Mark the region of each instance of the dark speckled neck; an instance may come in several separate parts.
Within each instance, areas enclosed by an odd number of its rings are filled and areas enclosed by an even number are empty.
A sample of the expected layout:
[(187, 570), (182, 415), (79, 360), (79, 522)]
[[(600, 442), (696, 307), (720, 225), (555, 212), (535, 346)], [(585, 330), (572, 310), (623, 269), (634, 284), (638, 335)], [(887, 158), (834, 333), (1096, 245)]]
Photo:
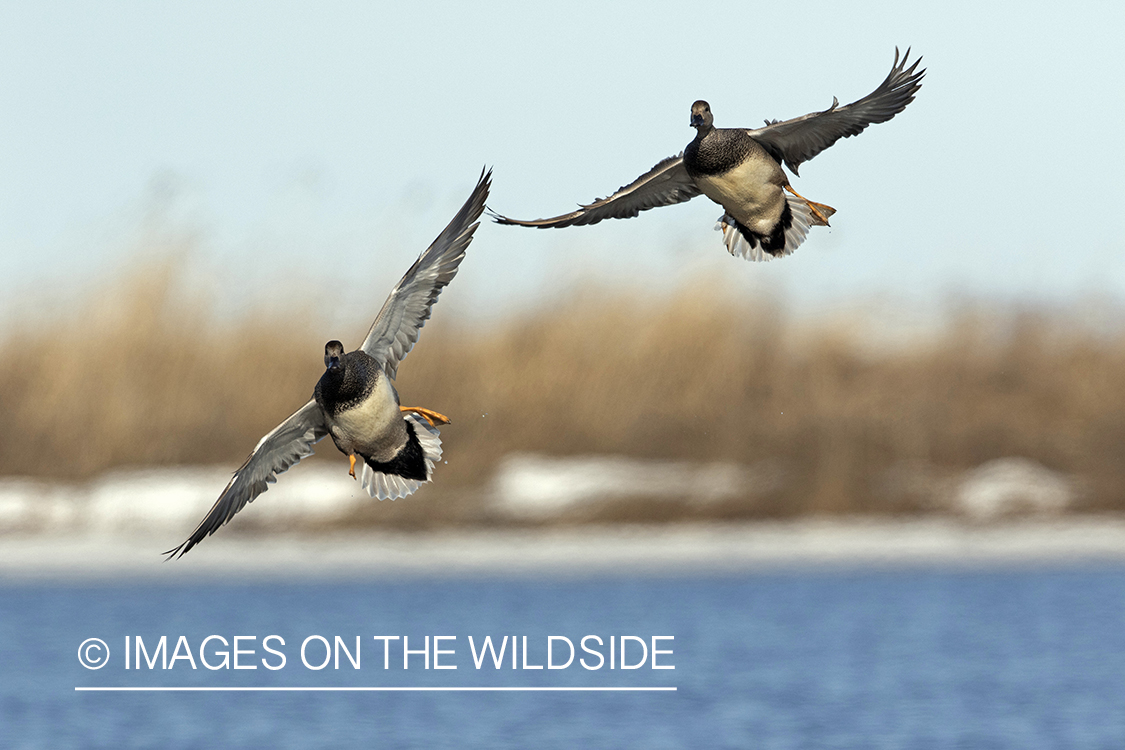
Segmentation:
[(752, 152), (755, 144), (752, 139), (745, 131), (738, 129), (721, 129), (711, 128), (706, 131), (701, 129), (694, 140), (686, 148), (684, 154), (684, 164), (690, 176), (706, 176), (724, 174), (743, 162)]
[(355, 407), (369, 396), (382, 373), (376, 361), (360, 349), (344, 355), (341, 360), (342, 367), (339, 371), (326, 370), (318, 382), (314, 391), (314, 398), (324, 411), (334, 416)]

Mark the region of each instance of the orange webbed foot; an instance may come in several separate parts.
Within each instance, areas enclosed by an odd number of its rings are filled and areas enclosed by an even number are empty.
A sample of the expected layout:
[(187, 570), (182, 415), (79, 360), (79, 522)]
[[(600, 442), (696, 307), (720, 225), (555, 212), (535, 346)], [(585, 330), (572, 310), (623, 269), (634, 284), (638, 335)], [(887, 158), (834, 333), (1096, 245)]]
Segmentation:
[(427, 409), (419, 407), (408, 407), (400, 406), (400, 412), (412, 412), (417, 414), (424, 418), (432, 428), (439, 424), (443, 425), (452, 423), (449, 418), (437, 412)]

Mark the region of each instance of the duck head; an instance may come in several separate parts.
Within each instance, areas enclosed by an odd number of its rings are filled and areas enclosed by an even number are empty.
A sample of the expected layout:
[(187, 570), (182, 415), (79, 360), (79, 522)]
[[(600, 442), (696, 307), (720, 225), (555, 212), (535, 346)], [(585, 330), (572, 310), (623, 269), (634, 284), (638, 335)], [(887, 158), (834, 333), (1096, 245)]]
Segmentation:
[(693, 103), (691, 110), (691, 126), (702, 132), (710, 129), (713, 124), (713, 117), (707, 102), (700, 100)]
[(328, 372), (333, 373), (340, 373), (344, 368), (343, 358), (344, 354), (344, 349), (342, 343), (336, 340), (331, 340), (325, 346), (324, 362)]

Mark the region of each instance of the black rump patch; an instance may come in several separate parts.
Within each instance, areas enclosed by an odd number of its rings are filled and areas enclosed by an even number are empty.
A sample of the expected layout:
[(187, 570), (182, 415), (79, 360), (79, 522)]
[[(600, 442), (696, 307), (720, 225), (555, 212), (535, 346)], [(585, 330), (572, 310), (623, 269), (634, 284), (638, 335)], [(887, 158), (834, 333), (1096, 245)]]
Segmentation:
[(424, 482), (428, 479), (426, 468), (424, 452), (416, 433), (414, 424), (409, 420), (405, 420), (408, 437), (406, 444), (390, 462), (378, 462), (367, 456), (363, 456), (365, 463), (377, 472), (393, 475)]
[(775, 257), (783, 255), (786, 243), (785, 233), (792, 226), (793, 216), (788, 201), (786, 201), (779, 221), (770, 235), (766, 236), (754, 232), (736, 220), (734, 222), (736, 227), (749, 244), (751, 250), (759, 244), (764, 251)]

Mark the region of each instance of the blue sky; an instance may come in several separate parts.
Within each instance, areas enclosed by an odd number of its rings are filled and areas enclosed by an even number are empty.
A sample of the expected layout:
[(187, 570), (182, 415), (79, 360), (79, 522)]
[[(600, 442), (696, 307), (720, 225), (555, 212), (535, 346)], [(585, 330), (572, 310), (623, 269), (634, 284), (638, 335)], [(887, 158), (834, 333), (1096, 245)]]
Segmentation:
[(1125, 197), (1125, 59), (1118, 47), (1125, 11), (1120, 3), (936, 3), (575, 2), (548, 6), (525, 3), (245, 3), (199, 2), (3, 4), (0, 11), (0, 298), (14, 300), (72, 293), (155, 253), (150, 240), (188, 238), (188, 264), (220, 301), (306, 304), (335, 298), (341, 311), (377, 310), (389, 288), (464, 200), (485, 163), (495, 168), (491, 207), (520, 219), (552, 215), (610, 192), (688, 143), (690, 103), (707, 98), (720, 126), (758, 127), (765, 118), (788, 118), (865, 95), (886, 76), (896, 45), (922, 53), (929, 72), (917, 100), (894, 120), (839, 143), (804, 166), (794, 184), (803, 195), (838, 208), (831, 230), (816, 229), (794, 257), (756, 265), (727, 256), (713, 227), (721, 209), (703, 198), (627, 220), (551, 232), (483, 225), (445, 304), (484, 316), (549, 297), (579, 278), (666, 290), (697, 274), (719, 274), (740, 294), (778, 294), (799, 310), (815, 311), (875, 298), (928, 305), (956, 295), (1058, 304), (1086, 297), (1125, 299), (1125, 250), (1116, 225)]

